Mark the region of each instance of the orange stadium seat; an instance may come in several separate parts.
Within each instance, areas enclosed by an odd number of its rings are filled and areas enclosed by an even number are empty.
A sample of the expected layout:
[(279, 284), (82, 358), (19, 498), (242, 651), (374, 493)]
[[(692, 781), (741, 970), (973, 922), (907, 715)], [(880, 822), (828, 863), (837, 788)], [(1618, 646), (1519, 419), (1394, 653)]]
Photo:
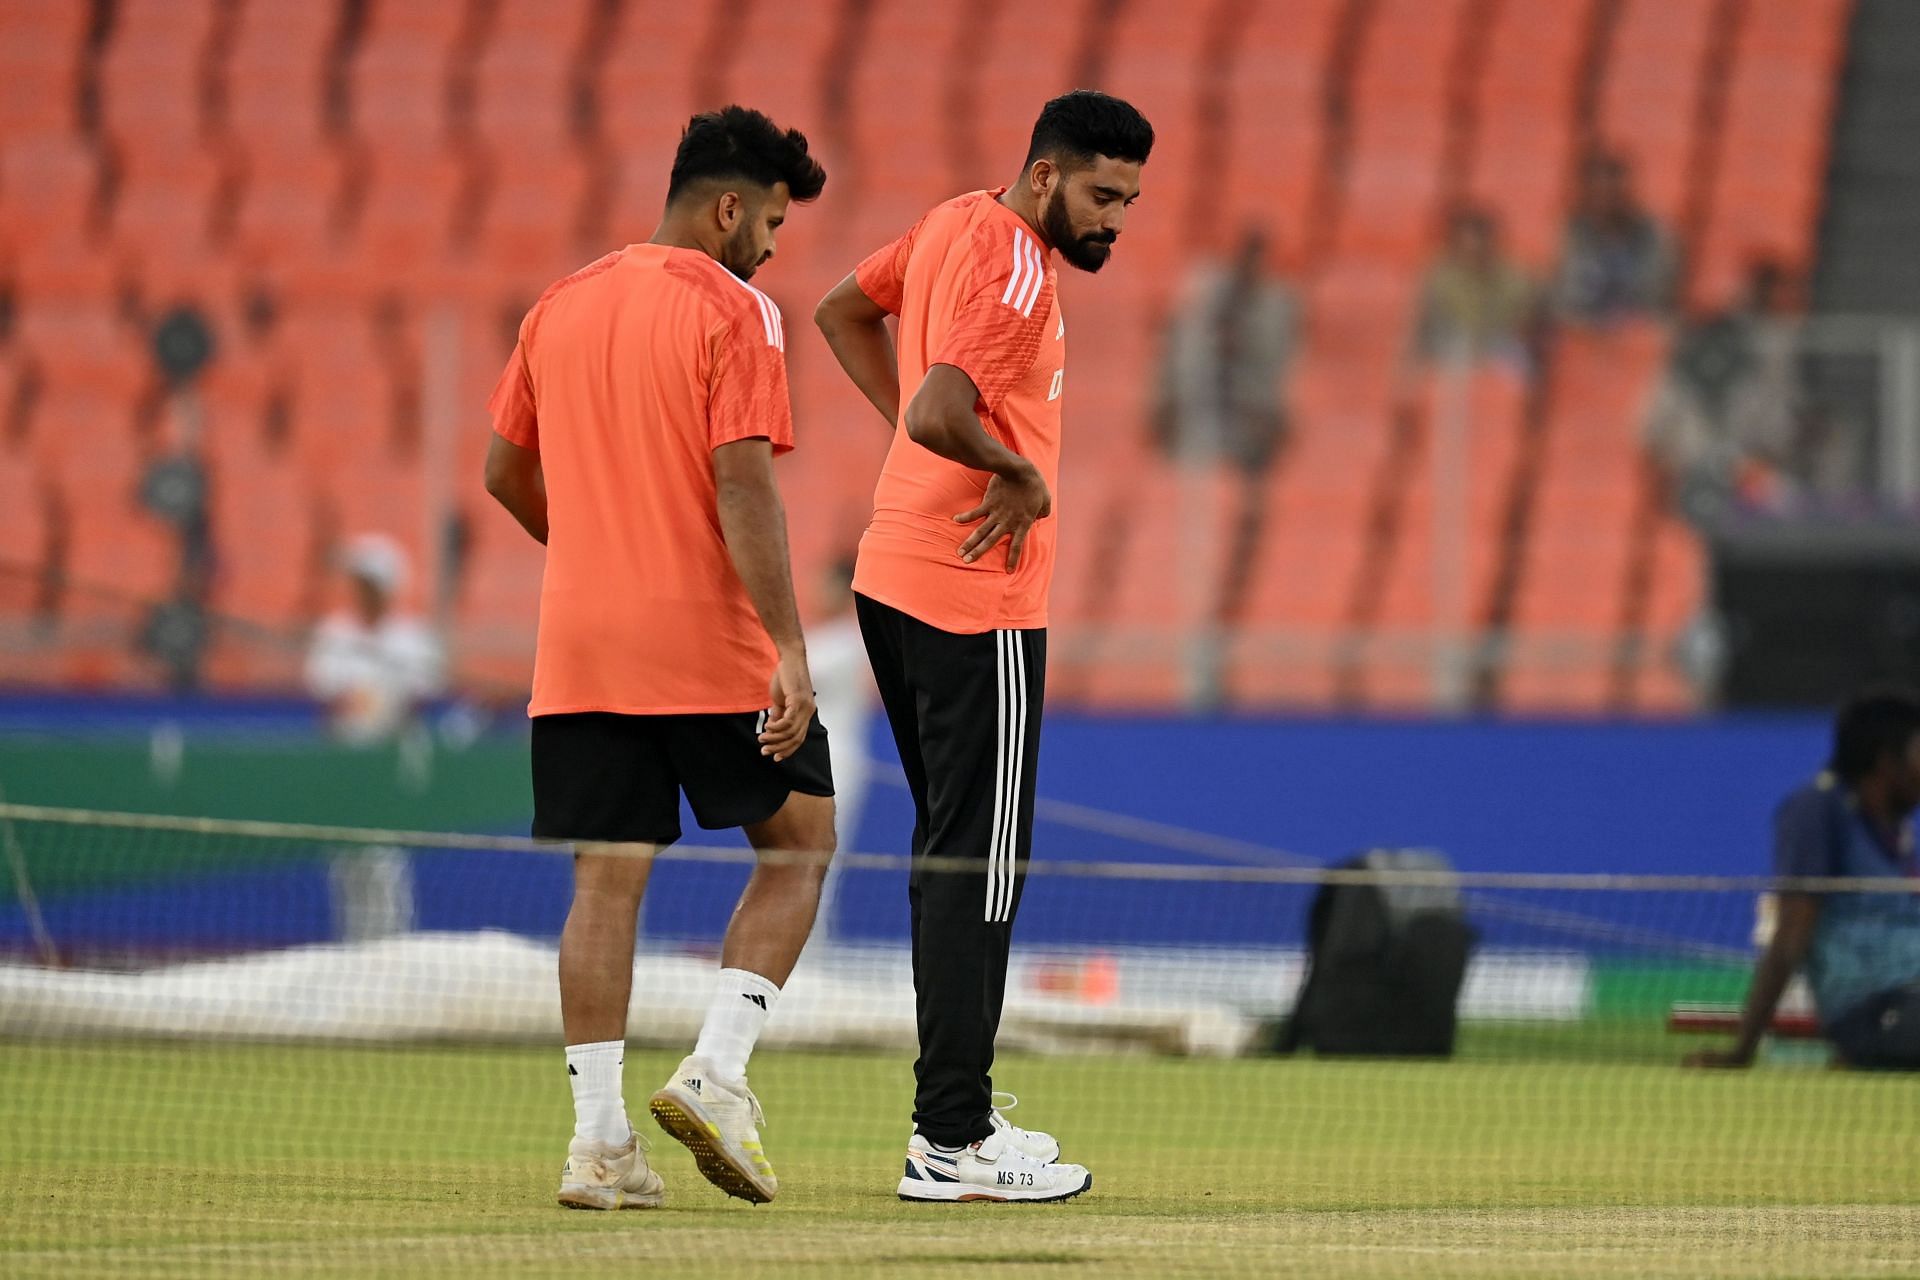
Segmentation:
[(830, 77), (843, 79), (845, 71), (827, 67), (827, 57), (840, 25), (834, 9), (792, 4), (756, 6), (751, 21), (738, 31), (724, 65), (725, 77), (714, 84), (720, 101), (697, 103), (703, 109), (738, 101), (764, 111), (784, 127), (796, 127), (808, 134), (813, 150), (831, 170), (838, 157), (834, 150), (835, 140), (825, 134), (824, 89)]
[(1656, 218), (1671, 227), (1681, 226), (1696, 175), (1694, 165), (1703, 78), (1719, 0), (1626, 0), (1619, 10), (1607, 51), (1599, 105), (1600, 142), (1633, 162), (1635, 186), (1641, 199)]
[(898, 235), (926, 208), (959, 192), (1005, 181), (985, 172), (955, 172), (951, 120), (945, 96), (954, 76), (954, 61), (972, 14), (966, 5), (925, 5), (912, 0), (882, 0), (871, 7), (861, 57), (850, 72), (847, 122), (853, 147), (853, 174), (830, 176), (830, 189), (850, 175), (859, 200), (835, 216), (847, 222), (848, 241), (856, 246)]
[(459, 0), (376, 0), (349, 67), (349, 89), (353, 127), (358, 135), (382, 149), (417, 154), (441, 147), (451, 142), (451, 89), (456, 43), (467, 20), (469, 6)]
[(1693, 301), (1706, 307), (1727, 303), (1739, 290), (1750, 260), (1768, 256), (1796, 271), (1810, 263), (1819, 214), (1830, 123), (1835, 101), (1837, 63), (1843, 49), (1849, 4), (1842, 0), (1796, 5), (1769, 0), (1751, 4), (1736, 32), (1723, 113), (1719, 160), (1693, 282)]
[(1370, 13), (1352, 80), (1353, 131), (1349, 139), (1335, 251), (1346, 257), (1366, 256), (1410, 267), (1424, 261), (1431, 250), (1441, 184), (1441, 169), (1455, 95), (1451, 74), (1457, 63), (1454, 47), (1460, 37), (1464, 0), (1386, 0)]
[(337, 6), (325, 4), (287, 4), (272, 0), (247, 0), (237, 11), (225, 65), (219, 70), (220, 127), (258, 166), (287, 149), (311, 149), (320, 143), (325, 133), (325, 94), (328, 63), (342, 18)]
[(1664, 337), (1653, 325), (1605, 333), (1563, 335), (1557, 350), (1542, 460), (1533, 495), (1510, 626), (1513, 651), (1499, 688), (1502, 706), (1523, 711), (1599, 710), (1610, 704), (1616, 690), (1616, 657), (1626, 615), (1633, 524), (1648, 477), (1639, 442), (1641, 416), (1664, 352)]
[(48, 0), (44, 3), (0, 5), (0, 138), (12, 139), (40, 135), (58, 135), (74, 129), (78, 121), (79, 94), (78, 73), (93, 5), (87, 0)]
[(104, 292), (111, 276), (92, 235), (101, 171), (98, 150), (74, 136), (33, 135), (0, 139), (0, 243), (5, 246), (22, 293), (30, 298), (44, 294)]
[(473, 135), (488, 147), (501, 146), (516, 150), (560, 150), (570, 145), (574, 136), (573, 72), (582, 53), (593, 12), (592, 0), (506, 0), (495, 9), (485, 48), (479, 53), (474, 70)]
[(46, 568), (51, 548), (50, 480), (33, 449), (23, 440), (0, 439), (0, 549), (0, 624), (27, 616), (40, 601), (40, 579)]
[(1142, 468), (1129, 487), (1123, 541), (1110, 554), (1126, 571), (1106, 576), (1104, 598), (1098, 604), (1102, 629), (1096, 652), (1089, 660), (1080, 697), (1097, 706), (1175, 707), (1200, 692), (1197, 642), (1217, 624), (1226, 563), (1242, 507), (1243, 477), (1226, 469), (1186, 470), (1158, 462)]
[[(1508, 370), (1480, 369), (1462, 386), (1440, 378), (1427, 388), (1420, 423), (1420, 440), (1394, 520), (1395, 532), (1368, 623), (1385, 634), (1358, 654), (1358, 688), (1367, 706), (1429, 706), (1436, 677), (1430, 663), (1438, 650), (1420, 640), (1445, 625), (1456, 637), (1476, 635), (1487, 617), (1505, 535), (1503, 523), (1521, 445), (1524, 384)], [(1457, 439), (1458, 455), (1436, 456)]]
[(1312, 204), (1323, 164), (1323, 116), (1335, 36), (1342, 3), (1338, 0), (1306, 0), (1294, 5), (1253, 5), (1229, 44), (1230, 65), (1226, 87), (1222, 170), (1206, 179), (1215, 189), (1223, 237), (1249, 226), (1261, 226), (1295, 267), (1307, 245)]
[(128, 147), (144, 151), (154, 149), (178, 152), (195, 147), (203, 137), (203, 68), (220, 9), (215, 0), (122, 0), (114, 6), (106, 45), (100, 57), (101, 116), (107, 132)]
[(1548, 272), (1558, 254), (1566, 208), (1573, 138), (1575, 97), (1593, 0), (1571, 0), (1551, 8), (1518, 0), (1501, 0), (1493, 14), (1479, 77), (1469, 96), (1472, 124), (1462, 198), (1499, 216), (1507, 250), (1536, 275)]
[(364, 291), (389, 287), (450, 289), (472, 282), (471, 276), (456, 259), (453, 248), (464, 217), (472, 215), (472, 172), (460, 157), (441, 150), (416, 152), (382, 145), (363, 154), (363, 198), (356, 215), (348, 221), (342, 231)]
[(1669, 517), (1660, 523), (1654, 537), (1652, 569), (1639, 667), (1634, 688), (1634, 706), (1640, 710), (1671, 713), (1698, 710), (1698, 696), (1686, 678), (1675, 653), (1683, 634), (1699, 617), (1707, 602), (1707, 552), (1698, 533), (1679, 519)]
[(1367, 508), (1357, 496), (1340, 489), (1320, 491), (1308, 486), (1284, 483), (1270, 487), (1265, 531), (1250, 567), (1246, 602), (1238, 620), (1241, 629), (1227, 681), (1234, 698), (1252, 705), (1324, 704), (1332, 698), (1335, 659), (1349, 638), (1349, 622), (1365, 541)]
[(263, 147), (251, 151), (242, 170), (231, 245), (240, 260), (271, 269), (296, 296), (329, 292), (325, 285), (331, 280), (338, 287), (339, 218), (348, 177), (347, 157), (335, 147), (322, 143), (281, 148)]
[(317, 494), (299, 452), (292, 444), (274, 445), (257, 421), (240, 412), (209, 414), (210, 526), (217, 554), (212, 599), (214, 610), (265, 626), (291, 629), (308, 622), (315, 602), (314, 571), (318, 563), (320, 530)]
[(37, 412), (33, 429), (58, 491), (63, 520), (65, 557), (61, 565), (70, 587), (63, 600), (62, 617), (125, 619), (143, 605), (167, 595), (178, 563), (176, 542), (169, 529), (139, 506), (140, 483), (151, 454), (131, 430), (131, 402), (103, 394), (97, 386), (49, 384)]
[(611, 206), (612, 240), (620, 243), (645, 239), (657, 222), (666, 193), (671, 162), (686, 121), (695, 109), (695, 89), (707, 24), (707, 8), (668, 0), (644, 0), (624, 7), (597, 84), (600, 127), (607, 145), (615, 179)]
[(484, 222), (476, 249), (479, 260), (496, 281), (537, 293), (551, 282), (597, 256), (604, 246), (586, 246), (580, 236), (591, 179), (585, 158), (575, 151), (522, 146), (509, 150), (504, 146), (495, 148), (488, 157)]
[(1176, 281), (1186, 258), (1205, 243), (1192, 218), (1195, 183), (1205, 181), (1196, 169), (1205, 153), (1203, 138), (1213, 132), (1213, 123), (1201, 118), (1202, 84), (1209, 71), (1207, 42), (1229, 0), (1211, 0), (1183, 7), (1148, 5), (1125, 8), (1112, 32), (1099, 87), (1131, 101), (1155, 125), (1156, 137), (1150, 164), (1143, 174), (1143, 199), (1129, 214), (1125, 237), (1145, 262), (1128, 261), (1127, 267), (1135, 271), (1150, 270), (1161, 281)]
[(1045, 101), (1074, 87), (1075, 57), (1090, 23), (1103, 21), (1104, 10), (1097, 0), (1069, 0), (1042, 6), (1022, 5), (1010, 0), (1001, 0), (985, 11), (983, 32), (986, 45), (975, 64), (962, 72), (973, 101), (954, 122), (963, 164), (973, 165), (971, 183), (992, 187), (1011, 181), (1024, 157), (1036, 116)]
[(18, 319), (17, 342), (37, 359), (50, 391), (86, 387), (130, 403), (136, 390), (146, 385), (152, 363), (144, 337), (124, 322), (112, 301), (105, 297), (86, 299), (76, 297), (32, 303), (23, 308)]
[(149, 149), (134, 141), (123, 141), (118, 149), (111, 232), (115, 252), (120, 261), (136, 268), (155, 298), (191, 293), (195, 281), (209, 274), (218, 253), (214, 239), (223, 211), (231, 202), (236, 178), (227, 156), (213, 150), (197, 148), (178, 152)]

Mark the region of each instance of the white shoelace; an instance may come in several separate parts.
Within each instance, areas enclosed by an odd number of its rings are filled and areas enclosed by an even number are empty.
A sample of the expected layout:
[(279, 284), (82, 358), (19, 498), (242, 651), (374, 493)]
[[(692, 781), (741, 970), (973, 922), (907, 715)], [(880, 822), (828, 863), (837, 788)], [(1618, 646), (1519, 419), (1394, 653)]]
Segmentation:
[[(990, 1109), (1002, 1125), (1013, 1132), (1029, 1136), (1032, 1131), (1026, 1130), (1007, 1119), (1004, 1113), (1018, 1106), (1018, 1097), (1008, 1091), (993, 1091), (990, 1096)], [(999, 1102), (1002, 1098), (1006, 1099), (1004, 1106)]]

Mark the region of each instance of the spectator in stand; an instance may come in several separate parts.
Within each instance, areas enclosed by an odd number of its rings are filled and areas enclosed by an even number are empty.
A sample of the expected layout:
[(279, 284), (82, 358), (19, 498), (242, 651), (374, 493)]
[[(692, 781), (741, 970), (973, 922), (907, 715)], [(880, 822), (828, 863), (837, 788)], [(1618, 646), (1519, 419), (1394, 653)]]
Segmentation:
[(1158, 446), (1168, 457), (1183, 463), (1229, 462), (1254, 477), (1265, 470), (1279, 451), (1285, 431), (1283, 390), (1286, 372), (1296, 347), (1298, 308), (1291, 288), (1266, 272), (1267, 238), (1254, 226), (1245, 232), (1231, 263), (1205, 258), (1197, 264), (1168, 327), (1155, 397), (1154, 426)]
[(1638, 315), (1664, 315), (1672, 305), (1677, 263), (1672, 238), (1638, 202), (1628, 165), (1618, 157), (1597, 151), (1584, 162), (1576, 208), (1568, 226), (1553, 291), (1555, 307), (1561, 318), (1578, 325), (1604, 325)]
[(1667, 377), (1656, 397), (1646, 425), (1646, 444), (1691, 506), (1717, 502), (1730, 493), (1746, 505), (1775, 508), (1794, 504), (1800, 496), (1841, 497), (1855, 487), (1857, 461), (1849, 434), (1832, 431), (1810, 403), (1802, 368), (1801, 311), (1796, 284), (1776, 262), (1759, 258), (1750, 266), (1744, 290), (1733, 304), (1686, 327), (1676, 342)]
[(1415, 337), (1416, 356), (1426, 361), (1498, 362), (1525, 373), (1531, 369), (1538, 329), (1539, 303), (1538, 289), (1521, 268), (1504, 255), (1497, 218), (1481, 209), (1461, 208), (1450, 216), (1446, 249), (1428, 271), (1423, 283)]

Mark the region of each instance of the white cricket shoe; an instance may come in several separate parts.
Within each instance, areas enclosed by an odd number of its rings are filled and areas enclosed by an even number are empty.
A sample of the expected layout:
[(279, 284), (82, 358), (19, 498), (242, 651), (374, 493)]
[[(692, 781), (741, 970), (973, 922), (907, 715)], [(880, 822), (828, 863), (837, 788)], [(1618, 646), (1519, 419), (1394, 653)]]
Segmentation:
[(713, 1079), (706, 1060), (688, 1055), (670, 1080), (650, 1100), (650, 1111), (662, 1128), (691, 1151), (704, 1178), (727, 1194), (756, 1203), (770, 1202), (778, 1190), (777, 1178), (764, 1153), (758, 1130), (766, 1120), (744, 1077), (731, 1083)]
[[(1013, 1110), (1018, 1104), (1018, 1097), (1010, 1092), (996, 1091), (992, 1094), (993, 1104), (990, 1111), (990, 1122), (995, 1130), (1004, 1134), (1008, 1143), (1022, 1153), (1044, 1164), (1057, 1162), (1062, 1152), (1058, 1141), (1049, 1133), (1021, 1128), (1007, 1120), (1003, 1112)], [(1004, 1105), (998, 1100), (1005, 1098)]]
[(665, 1200), (664, 1182), (650, 1167), (646, 1158), (647, 1145), (635, 1132), (622, 1147), (579, 1137), (572, 1139), (558, 1194), (558, 1204), (569, 1208), (606, 1210), (651, 1208), (660, 1206)]
[(954, 1152), (939, 1150), (916, 1132), (908, 1142), (904, 1173), (897, 1190), (900, 1200), (923, 1202), (1042, 1202), (1067, 1200), (1090, 1189), (1093, 1177), (1083, 1166), (1045, 1162), (1029, 1157), (1011, 1145), (1004, 1131), (997, 1129), (990, 1137)]

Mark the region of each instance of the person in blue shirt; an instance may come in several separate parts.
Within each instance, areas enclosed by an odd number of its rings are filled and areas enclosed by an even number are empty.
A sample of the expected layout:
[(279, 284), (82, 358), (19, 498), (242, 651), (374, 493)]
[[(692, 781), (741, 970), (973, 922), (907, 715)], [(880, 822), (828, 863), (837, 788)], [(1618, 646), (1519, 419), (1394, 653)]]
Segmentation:
[[(1804, 964), (1822, 1031), (1846, 1065), (1867, 1069), (1920, 1070), (1920, 892), (1883, 891), (1780, 893), (1776, 930), (1756, 967), (1734, 1047), (1697, 1053), (1686, 1060), (1697, 1067), (1742, 1067), (1750, 1064), (1786, 985)], [(1782, 878), (1905, 880), (1918, 889), (1912, 814), (1920, 804), (1920, 695), (1884, 689), (1864, 692), (1845, 704), (1835, 722), (1833, 756), (1827, 770), (1786, 797), (1775, 812), (1775, 873)]]

